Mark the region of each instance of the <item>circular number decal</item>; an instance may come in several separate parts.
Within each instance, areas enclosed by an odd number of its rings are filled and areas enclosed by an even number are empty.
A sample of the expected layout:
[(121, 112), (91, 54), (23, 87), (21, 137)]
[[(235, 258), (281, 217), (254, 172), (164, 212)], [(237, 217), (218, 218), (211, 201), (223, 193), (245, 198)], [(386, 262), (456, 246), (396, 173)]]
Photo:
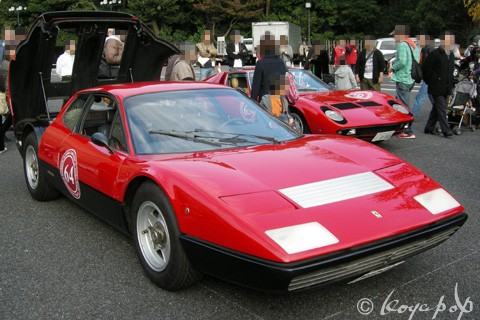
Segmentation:
[(69, 149), (63, 154), (60, 165), (60, 174), (64, 183), (68, 190), (74, 198), (79, 199), (81, 194), (80, 189), (78, 177), (78, 173), (77, 158), (75, 150)]
[(354, 92), (350, 92), (349, 94), (345, 95), (345, 97), (355, 99), (360, 99), (365, 100), (370, 99), (373, 97), (373, 93), (372, 92), (364, 91), (356, 91)]
[(242, 117), (245, 121), (253, 123), (254, 121), (255, 123), (255, 117), (256, 113), (255, 111), (250, 109), (246, 103), (242, 102), (241, 101), (240, 108), (240, 112)]

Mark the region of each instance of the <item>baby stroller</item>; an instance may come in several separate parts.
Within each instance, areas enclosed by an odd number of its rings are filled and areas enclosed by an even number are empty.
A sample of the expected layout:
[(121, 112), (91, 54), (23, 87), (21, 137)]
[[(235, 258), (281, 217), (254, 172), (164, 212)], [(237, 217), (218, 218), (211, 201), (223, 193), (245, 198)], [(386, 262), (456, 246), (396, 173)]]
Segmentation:
[(458, 82), (455, 87), (451, 99), (447, 106), (447, 113), (448, 121), (451, 126), (453, 131), (456, 135), (460, 135), (462, 124), (465, 124), (471, 131), (475, 131), (476, 126), (472, 124), (472, 116), (475, 111), (473, 102), (477, 94), (476, 86), (475, 82), (467, 77)]

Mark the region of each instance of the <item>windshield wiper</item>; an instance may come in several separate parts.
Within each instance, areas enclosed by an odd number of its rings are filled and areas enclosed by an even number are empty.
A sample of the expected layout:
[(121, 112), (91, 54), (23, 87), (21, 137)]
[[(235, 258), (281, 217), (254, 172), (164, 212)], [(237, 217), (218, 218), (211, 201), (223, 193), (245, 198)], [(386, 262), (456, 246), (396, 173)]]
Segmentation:
[(245, 139), (238, 138), (241, 136), (248, 137), (250, 137), (255, 138), (271, 142), (274, 144), (280, 144), (280, 143), (277, 139), (270, 137), (262, 136), (258, 135), (254, 135), (242, 133), (233, 133), (229, 132), (215, 131), (199, 129), (195, 129), (193, 132), (217, 133), (233, 135), (233, 137), (227, 138), (219, 138), (218, 137), (219, 141), (230, 142), (252, 142)]
[(222, 144), (202, 138), (198, 138), (197, 136), (190, 136), (190, 135), (174, 131), (174, 130), (169, 131), (157, 130), (151, 130), (150, 129), (149, 134), (159, 134), (174, 137), (192, 141), (197, 142), (203, 143), (215, 146), (222, 146)]

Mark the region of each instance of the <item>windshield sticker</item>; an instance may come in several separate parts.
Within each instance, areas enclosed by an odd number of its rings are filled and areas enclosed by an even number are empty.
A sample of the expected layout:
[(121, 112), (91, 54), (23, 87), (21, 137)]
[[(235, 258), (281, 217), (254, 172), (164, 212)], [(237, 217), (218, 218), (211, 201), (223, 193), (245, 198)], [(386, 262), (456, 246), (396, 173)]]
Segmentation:
[(357, 91), (353, 92), (348, 93), (350, 94), (345, 95), (345, 97), (354, 99), (358, 99), (367, 100), (372, 98), (373, 97), (373, 93), (368, 91)]
[(75, 150), (69, 149), (63, 154), (60, 165), (60, 174), (64, 183), (68, 190), (75, 199), (79, 199), (81, 195), (80, 190), (78, 176), (77, 156)]
[(255, 122), (255, 117), (256, 113), (255, 111), (250, 109), (247, 104), (242, 101), (240, 105), (241, 110), (240, 110), (242, 118), (246, 121), (251, 123)]

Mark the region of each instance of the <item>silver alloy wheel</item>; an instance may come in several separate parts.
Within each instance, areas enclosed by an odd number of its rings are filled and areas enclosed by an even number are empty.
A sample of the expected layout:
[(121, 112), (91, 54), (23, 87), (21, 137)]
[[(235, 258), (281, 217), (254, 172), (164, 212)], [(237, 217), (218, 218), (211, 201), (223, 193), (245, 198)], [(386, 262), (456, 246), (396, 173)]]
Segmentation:
[(304, 129), (302, 120), (299, 115), (295, 113), (291, 113), (291, 117), (293, 118), (293, 128), (298, 132), (302, 134), (304, 133)]
[(163, 271), (167, 267), (170, 257), (171, 247), (169, 234), (167, 224), (161, 211), (156, 204), (150, 201), (143, 202), (138, 210), (136, 229), (139, 246), (143, 256), (150, 268), (157, 272)]
[(28, 183), (31, 188), (32, 189), (36, 189), (38, 185), (39, 171), (38, 164), (38, 160), (35, 148), (31, 145), (28, 145), (25, 152), (25, 167)]

